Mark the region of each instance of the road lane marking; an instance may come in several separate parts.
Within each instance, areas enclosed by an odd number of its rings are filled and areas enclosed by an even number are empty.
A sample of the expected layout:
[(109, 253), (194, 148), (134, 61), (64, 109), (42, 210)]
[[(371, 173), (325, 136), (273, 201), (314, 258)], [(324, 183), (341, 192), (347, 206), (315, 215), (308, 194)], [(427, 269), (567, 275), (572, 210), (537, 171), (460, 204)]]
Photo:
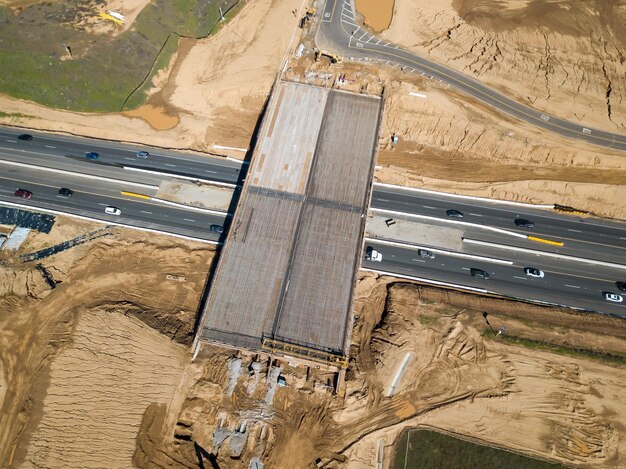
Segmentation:
[(217, 174), (217, 172), (215, 171), (209, 170), (205, 170), (205, 172), (212, 174)]
[(17, 143), (17, 141), (11, 140), (6, 140), (6, 142), (13, 143)]
[(431, 209), (435, 210), (437, 209), (436, 207), (428, 206), (424, 205), (423, 208)]
[(135, 160), (134, 158), (126, 157), (123, 159), (131, 161), (135, 161)]
[(425, 263), (426, 261), (422, 259), (412, 259), (412, 261)]
[(46, 148), (54, 149), (56, 148), (55, 146), (45, 145)]
[(193, 219), (183, 218), (184, 221), (195, 222), (195, 220)]
[(621, 269), (626, 269), (626, 265), (618, 264), (609, 262), (583, 258), (569, 255), (552, 253), (551, 252), (541, 251), (525, 248), (478, 240), (463, 237), (461, 238), (464, 243), (484, 246), (502, 250), (522, 252), (535, 255), (555, 258), (560, 259), (609, 267)]
[(577, 233), (581, 233), (583, 231), (579, 230), (573, 229), (568, 229), (568, 231)]
[(514, 276), (513, 278), (518, 279), (525, 280), (529, 280), (525, 277)]
[(483, 215), (474, 213), (468, 213), (468, 215), (480, 217), (484, 216)]
[(152, 214), (152, 212), (148, 211), (141, 210), (140, 212), (143, 213), (148, 214)]
[(172, 167), (176, 167), (176, 165), (167, 163), (165, 163), (165, 166)]
[(550, 245), (557, 246), (561, 247), (564, 246), (564, 243), (559, 241), (555, 241), (548, 239), (542, 238), (535, 236), (528, 235), (527, 238), (530, 241), (532, 241)]
[(565, 287), (567, 287), (579, 289), (582, 287), (579, 286), (572, 285), (566, 284), (565, 284)]
[(376, 200), (378, 201), (385, 202), (390, 202), (390, 200), (388, 199), (377, 198)]

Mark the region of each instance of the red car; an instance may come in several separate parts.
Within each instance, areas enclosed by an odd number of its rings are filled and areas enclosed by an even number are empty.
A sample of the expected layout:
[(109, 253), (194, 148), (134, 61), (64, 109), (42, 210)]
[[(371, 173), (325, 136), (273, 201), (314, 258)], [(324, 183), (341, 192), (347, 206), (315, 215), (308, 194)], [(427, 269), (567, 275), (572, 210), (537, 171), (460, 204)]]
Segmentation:
[(29, 199), (32, 197), (32, 192), (29, 191), (24, 189), (17, 189), (14, 194), (15, 196), (24, 198)]

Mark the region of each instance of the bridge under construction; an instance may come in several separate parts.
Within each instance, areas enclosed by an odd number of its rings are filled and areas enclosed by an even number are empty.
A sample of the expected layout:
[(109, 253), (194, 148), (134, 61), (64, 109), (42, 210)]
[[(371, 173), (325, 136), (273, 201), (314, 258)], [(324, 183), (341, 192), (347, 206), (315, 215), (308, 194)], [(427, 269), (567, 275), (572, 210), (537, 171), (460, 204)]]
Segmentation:
[(344, 367), (351, 323), (352, 295), (361, 252), (362, 236), (368, 204), (382, 103), (381, 97), (356, 94), (302, 84), (281, 81), (277, 83), (262, 123), (252, 162), (235, 215), (222, 251), (202, 315), (197, 340), (233, 347), (293, 356), (338, 367)]

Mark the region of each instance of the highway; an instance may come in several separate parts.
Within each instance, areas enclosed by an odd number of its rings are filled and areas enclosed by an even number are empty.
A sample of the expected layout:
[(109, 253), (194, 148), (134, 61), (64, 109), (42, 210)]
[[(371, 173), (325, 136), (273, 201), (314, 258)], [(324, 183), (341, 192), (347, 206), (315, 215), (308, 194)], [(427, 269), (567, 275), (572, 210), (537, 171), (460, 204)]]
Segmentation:
[[(194, 170), (204, 177), (209, 167), (213, 172), (210, 176), (232, 185), (239, 181), (242, 163), (199, 155), (189, 155), (185, 153), (177, 153), (149, 148), (150, 158), (143, 160), (133, 156), (141, 149), (133, 146), (93, 140), (29, 132), (34, 138), (30, 141), (17, 140), (20, 131), (4, 129), (0, 130), (0, 203), (18, 204), (40, 209), (53, 210), (109, 222), (155, 230), (188, 237), (216, 242), (221, 240), (220, 235), (209, 231), (210, 224), (225, 225), (225, 215), (165, 205), (156, 201), (121, 195), (123, 190), (155, 197), (160, 181), (180, 176), (175, 171), (181, 169), (184, 177), (192, 178)], [(129, 155), (139, 160), (137, 164), (151, 172), (128, 171), (119, 163)], [(19, 198), (13, 194), (18, 187), (31, 191), (33, 195), (31, 199)], [(85, 151), (96, 151), (101, 154), (98, 161), (87, 160), (83, 155)], [(63, 198), (57, 192), (63, 186), (75, 191), (71, 198)], [(103, 213), (106, 206), (118, 207), (122, 213), (118, 216)], [(42, 168), (53, 168), (63, 172), (52, 172)], [(179, 160), (175, 168), (166, 165)]]
[[(607, 268), (601, 273), (583, 271), (571, 264), (562, 272), (560, 266), (536, 259), (531, 267), (541, 268), (546, 274), (544, 278), (534, 278), (526, 276), (523, 269), (530, 266), (523, 262), (514, 261), (512, 265), (503, 265), (492, 262), (463, 258), (437, 253), (435, 259), (421, 259), (416, 250), (392, 246), (368, 240), (364, 246), (371, 246), (382, 254), (383, 258), (381, 262), (363, 260), (362, 267), (370, 269), (426, 279), (426, 283), (430, 280), (480, 289), (485, 293), (489, 292), (516, 299), (522, 299), (617, 315), (626, 317), (626, 303), (612, 303), (602, 298), (602, 292), (607, 291), (616, 292), (614, 275), (622, 274), (626, 278), (626, 270), (609, 272)], [(474, 278), (470, 273), (470, 268), (479, 268), (489, 273), (491, 277), (487, 279)]]
[[(620, 261), (626, 265), (626, 223), (622, 223), (593, 217), (584, 217), (562, 214), (555, 211), (513, 206), (495, 202), (469, 200), (451, 195), (415, 191), (410, 189), (394, 188), (386, 188), (375, 184), (371, 202), (371, 209), (396, 211), (439, 219), (431, 222), (451, 227), (455, 222), (462, 222), (467, 225), (458, 225), (467, 231), (466, 237), (494, 243), (500, 243), (539, 251), (552, 252), (610, 262)], [(564, 246), (558, 247), (497, 233), (479, 228), (483, 226), (495, 227), (519, 234), (530, 235), (551, 240), (563, 242)], [(526, 219), (535, 223), (534, 228), (520, 228), (513, 223), (516, 218)], [(463, 213), (463, 218), (451, 218), (446, 215), (447, 209), (454, 209)], [(413, 218), (414, 221), (428, 222), (429, 218)], [(392, 218), (396, 215), (388, 215)]]
[[(229, 184), (237, 184), (240, 180), (242, 166), (241, 162), (189, 152), (175, 151), (87, 138), (0, 127), (0, 160), (18, 162), (92, 174), (112, 174), (105, 172), (110, 169), (130, 168), (151, 171), (158, 171), (160, 179), (167, 174), (192, 178), (202, 179)], [(141, 182), (154, 180), (154, 178), (140, 179), (145, 173), (137, 172), (127, 169), (126, 180)], [(99, 153), (99, 159), (95, 161), (85, 158), (85, 153), (92, 151)], [(135, 156), (138, 151), (148, 151), (150, 155), (146, 160)], [(18, 140), (18, 136), (24, 133), (34, 136), (31, 141)]]
[(320, 23), (316, 36), (317, 48), (335, 53), (341, 56), (372, 60), (401, 67), (406, 71), (423, 74), (446, 83), (464, 93), (475, 98), (496, 109), (520, 120), (565, 137), (580, 140), (602, 147), (626, 151), (626, 135), (604, 131), (555, 117), (520, 103), (485, 85), (469, 76), (405, 50), (399, 46), (382, 40), (362, 28), (355, 19), (353, 0), (327, 0), (321, 13)]

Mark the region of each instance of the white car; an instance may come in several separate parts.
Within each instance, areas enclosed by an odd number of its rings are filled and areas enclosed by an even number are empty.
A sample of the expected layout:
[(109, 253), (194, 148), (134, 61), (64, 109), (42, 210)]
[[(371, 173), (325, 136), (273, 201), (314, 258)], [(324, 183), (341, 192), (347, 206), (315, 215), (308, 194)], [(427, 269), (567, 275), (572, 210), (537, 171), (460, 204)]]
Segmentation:
[(370, 261), (381, 262), (382, 260), (382, 254), (374, 249), (370, 246), (366, 248), (366, 260)]
[(604, 295), (605, 300), (613, 302), (619, 303), (623, 302), (624, 299), (621, 295), (610, 292), (603, 292), (603, 297)]
[(108, 206), (105, 208), (105, 212), (106, 214), (119, 215), (121, 214), (121, 210), (118, 208), (112, 206)]
[(536, 268), (535, 268), (528, 267), (524, 268), (524, 271), (527, 276), (538, 278), (542, 278), (546, 275), (545, 274), (544, 272)]

